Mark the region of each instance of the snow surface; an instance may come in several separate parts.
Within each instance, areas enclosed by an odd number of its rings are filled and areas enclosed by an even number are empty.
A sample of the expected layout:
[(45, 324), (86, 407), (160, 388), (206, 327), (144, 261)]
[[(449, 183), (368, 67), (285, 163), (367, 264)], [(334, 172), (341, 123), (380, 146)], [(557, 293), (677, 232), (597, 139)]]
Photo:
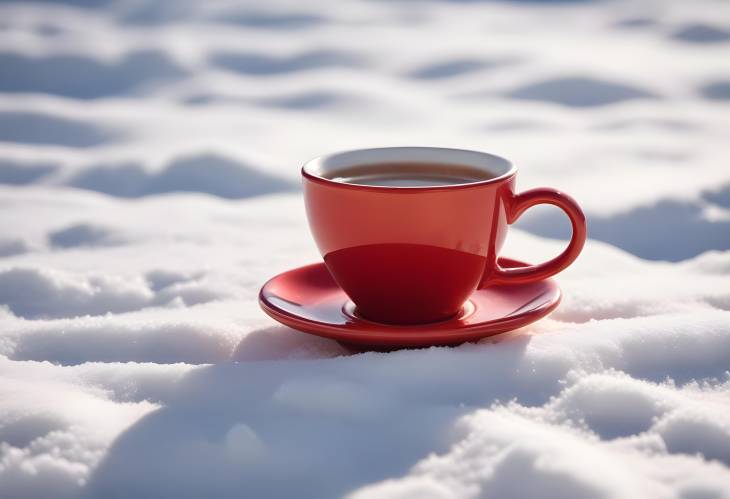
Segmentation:
[[(224, 1), (79, 0), (74, 2), (1, 2), (0, 7), (0, 498), (127, 498), (274, 497), (325, 498), (729, 498), (730, 494), (730, 177), (727, 156), (730, 127), (730, 4), (721, 0), (485, 1)], [(259, 285), (275, 273), (320, 259), (307, 231), (298, 185), (298, 166), (309, 157), (341, 149), (410, 144), (482, 149), (508, 156), (521, 168), (519, 188), (550, 185), (572, 193), (588, 212), (591, 238), (578, 262), (558, 278), (566, 299), (549, 318), (509, 334), (462, 347), (356, 354), (331, 341), (304, 335), (272, 322), (256, 306)], [(505, 255), (539, 261), (559, 252), (570, 226), (556, 210), (531, 210), (510, 234)]]

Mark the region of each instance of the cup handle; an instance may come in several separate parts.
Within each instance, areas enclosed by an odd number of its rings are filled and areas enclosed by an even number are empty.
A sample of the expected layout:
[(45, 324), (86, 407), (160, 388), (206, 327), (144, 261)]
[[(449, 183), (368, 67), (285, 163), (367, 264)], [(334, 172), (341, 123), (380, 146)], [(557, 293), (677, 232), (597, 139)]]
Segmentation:
[(542, 280), (552, 276), (569, 266), (579, 255), (585, 243), (587, 230), (585, 215), (574, 199), (570, 196), (557, 190), (549, 188), (536, 188), (517, 194), (511, 193), (506, 203), (508, 224), (514, 223), (528, 208), (540, 204), (548, 204), (556, 206), (564, 211), (571, 221), (572, 229), (572, 237), (566, 249), (558, 256), (546, 262), (533, 266), (513, 268), (501, 268), (497, 262), (494, 270), (482, 283), (481, 288), (487, 280), (488, 285), (497, 284), (523, 283)]

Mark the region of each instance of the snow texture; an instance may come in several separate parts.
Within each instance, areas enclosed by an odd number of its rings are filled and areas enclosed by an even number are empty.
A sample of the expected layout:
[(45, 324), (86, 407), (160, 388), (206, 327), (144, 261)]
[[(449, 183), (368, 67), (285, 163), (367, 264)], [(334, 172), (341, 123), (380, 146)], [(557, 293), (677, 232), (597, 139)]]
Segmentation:
[[(730, 498), (730, 171), (726, 157), (730, 125), (730, 5), (722, 0), (446, 1), (227, 1), (79, 0), (0, 3), (0, 498), (249, 498), (672, 498), (681, 499)], [(511, 333), (459, 347), (362, 354), (276, 324), (257, 308), (257, 289), (273, 274), (320, 259), (308, 233), (298, 184), (299, 166), (307, 158), (342, 149), (407, 144), (470, 148), (506, 155), (520, 167), (519, 190), (547, 184), (572, 194), (587, 211), (590, 238), (579, 260), (558, 278), (566, 298), (550, 317)], [(545, 260), (562, 249), (570, 227), (558, 210), (535, 208), (512, 229), (503, 254), (532, 261)]]

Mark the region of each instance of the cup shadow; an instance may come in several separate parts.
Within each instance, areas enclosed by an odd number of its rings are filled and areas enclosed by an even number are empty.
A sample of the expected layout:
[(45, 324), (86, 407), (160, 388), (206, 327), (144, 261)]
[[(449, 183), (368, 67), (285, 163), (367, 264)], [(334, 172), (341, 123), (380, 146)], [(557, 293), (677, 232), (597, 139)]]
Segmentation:
[(293, 359), (322, 359), (350, 355), (356, 352), (334, 341), (308, 334), (304, 334), (286, 326), (278, 325), (257, 330), (250, 333), (238, 343), (231, 356), (231, 360), (235, 362), (263, 361)]

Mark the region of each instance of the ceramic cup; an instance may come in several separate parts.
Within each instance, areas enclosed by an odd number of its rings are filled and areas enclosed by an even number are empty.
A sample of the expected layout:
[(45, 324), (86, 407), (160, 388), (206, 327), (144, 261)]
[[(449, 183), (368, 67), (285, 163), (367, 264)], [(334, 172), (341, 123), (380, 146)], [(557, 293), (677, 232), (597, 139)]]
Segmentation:
[[(574, 261), (582, 249), (587, 234), (584, 213), (571, 197), (554, 189), (538, 188), (515, 194), (517, 169), (508, 161), (498, 156), (476, 151), (425, 147), (393, 147), (342, 152), (313, 159), (302, 167), (306, 212), (313, 237), (333, 278), (355, 304), (359, 315), (371, 321), (395, 324), (418, 324), (444, 320), (456, 314), (476, 289), (497, 284), (523, 283), (545, 279), (563, 270)], [(538, 204), (554, 204), (566, 213), (572, 223), (572, 237), (567, 247), (559, 256), (539, 265), (517, 268), (501, 268), (496, 261), (507, 234), (507, 228), (528, 208)], [(327, 175), (352, 166), (376, 165), (384, 163), (425, 163), (461, 165), (482, 170), (493, 177), (487, 180), (461, 184), (421, 187), (390, 187), (353, 184), (329, 179)]]

